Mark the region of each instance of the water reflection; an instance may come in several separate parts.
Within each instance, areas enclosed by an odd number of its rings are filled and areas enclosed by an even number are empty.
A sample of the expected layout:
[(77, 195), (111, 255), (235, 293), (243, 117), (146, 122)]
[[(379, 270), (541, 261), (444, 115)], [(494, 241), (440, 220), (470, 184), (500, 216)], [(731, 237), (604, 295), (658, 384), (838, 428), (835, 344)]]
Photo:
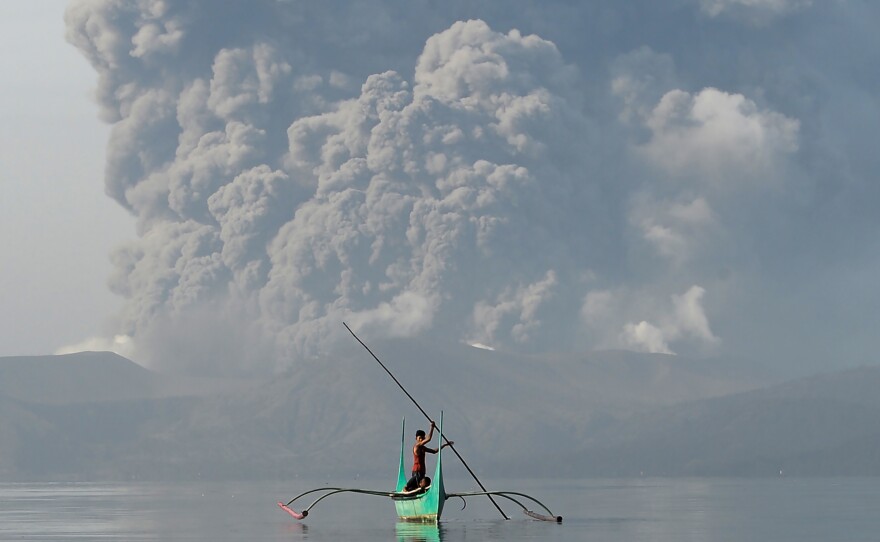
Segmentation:
[(558, 481), (539, 482), (542, 490), (555, 486), (554, 499), (565, 504), (566, 521), (561, 525), (521, 518), (508, 521), (498, 518), (487, 502), (466, 511), (453, 511), (440, 525), (397, 521), (386, 501), (342, 496), (336, 510), (329, 507), (306, 522), (297, 522), (277, 509), (276, 495), (285, 494), (284, 482), (145, 484), (0, 484), (0, 540), (37, 540), (49, 542), (104, 542), (108, 540), (198, 542), (238, 542), (256, 540), (268, 542), (335, 542), (354, 539), (366, 542), (408, 541), (481, 542), (664, 542), (732, 540), (771, 540), (775, 542), (823, 542), (830, 540), (876, 541), (880, 526), (880, 486), (875, 479), (775, 479), (758, 480), (716, 479), (582, 480), (563, 485)]
[(442, 529), (438, 524), (432, 523), (406, 522), (401, 521), (396, 524), (396, 532), (398, 542), (439, 542), (443, 540)]
[(309, 529), (308, 525), (301, 523), (296, 523), (290, 522), (284, 524), (284, 530), (289, 534), (300, 535), (297, 537), (305, 539), (308, 535)]

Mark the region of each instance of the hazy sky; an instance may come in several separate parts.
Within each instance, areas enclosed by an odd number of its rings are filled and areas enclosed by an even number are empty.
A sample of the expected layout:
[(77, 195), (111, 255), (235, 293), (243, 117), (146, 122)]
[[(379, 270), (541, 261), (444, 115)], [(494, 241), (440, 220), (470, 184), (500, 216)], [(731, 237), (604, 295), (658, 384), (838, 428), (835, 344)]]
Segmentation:
[(109, 255), (112, 247), (134, 235), (134, 219), (104, 194), (103, 179), (104, 156), (109, 127), (97, 119), (94, 95), (95, 75), (85, 58), (66, 42), (63, 17), (66, 0), (5, 0), (0, 3), (0, 30), (3, 46), (0, 50), (0, 68), (4, 74), (0, 94), (0, 221), (0, 300), (0, 355), (48, 354), (60, 346), (113, 331), (107, 319), (120, 308), (122, 300), (110, 292), (106, 283), (111, 270)]
[(3, 232), (4, 264), (3, 353), (47, 352), (61, 345), (98, 347), (117, 335), (130, 337), (126, 352), (142, 363), (221, 372), (276, 368), (331, 350), (344, 335), (342, 319), (371, 337), (429, 335), (528, 353), (616, 348), (689, 355), (745, 357), (804, 373), (873, 361), (880, 266), (878, 157), (872, 137), (880, 118), (877, 100), (880, 8), (866, 1), (752, 0), (429, 2), (390, 0), (346, 3), (276, 0), (213, 2), (74, 0), (65, 14), (68, 45), (62, 44), (62, 5), (6, 3), (4, 23), (18, 45), (3, 53), (5, 72), (29, 76), (6, 87), (3, 141)]

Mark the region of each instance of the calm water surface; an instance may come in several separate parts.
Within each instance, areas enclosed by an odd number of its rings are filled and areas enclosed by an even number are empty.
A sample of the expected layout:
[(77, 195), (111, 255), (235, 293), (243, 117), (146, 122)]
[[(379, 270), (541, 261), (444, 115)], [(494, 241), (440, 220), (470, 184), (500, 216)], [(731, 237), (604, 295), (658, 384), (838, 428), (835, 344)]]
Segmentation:
[[(715, 479), (656, 479), (559, 481), (511, 480), (491, 483), (492, 487), (530, 493), (566, 519), (561, 525), (531, 520), (511, 507), (501, 503), (512, 519), (505, 522), (487, 499), (472, 499), (463, 511), (459, 499), (448, 500), (440, 527), (397, 523), (391, 503), (384, 498), (365, 496), (334, 496), (318, 504), (305, 522), (297, 522), (279, 510), (274, 503), (325, 482), (133, 484), (0, 484), (0, 540), (83, 541), (97, 540), (266, 541), (518, 541), (775, 541), (880, 541), (880, 479), (777, 479), (749, 480)], [(383, 482), (348, 481), (341, 485), (383, 489)], [(446, 480), (450, 491), (472, 491), (471, 483)]]

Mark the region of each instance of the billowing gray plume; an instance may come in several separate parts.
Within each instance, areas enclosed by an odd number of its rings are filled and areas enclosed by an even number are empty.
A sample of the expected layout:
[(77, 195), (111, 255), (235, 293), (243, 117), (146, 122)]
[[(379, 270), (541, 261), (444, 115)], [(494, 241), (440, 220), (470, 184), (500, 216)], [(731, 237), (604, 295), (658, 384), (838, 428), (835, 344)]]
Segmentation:
[[(684, 0), (680, 3), (384, 1), (348, 3), (271, 0), (75, 0), (66, 13), (68, 40), (85, 54), (98, 73), (97, 98), (102, 118), (114, 125), (107, 152), (106, 193), (137, 217), (138, 237), (115, 252), (111, 288), (125, 299), (118, 332), (131, 336), (141, 361), (218, 372), (276, 370), (303, 357), (327, 353), (344, 335), (343, 320), (370, 338), (435, 334), (448, 339), (524, 351), (623, 348), (654, 352), (731, 353), (767, 321), (779, 321), (780, 311), (756, 312), (780, 278), (814, 255), (802, 240), (841, 213), (815, 214), (830, 189), (845, 201), (857, 201), (867, 193), (856, 166), (834, 181), (828, 176), (855, 154), (855, 162), (875, 160), (844, 147), (831, 96), (844, 86), (815, 72), (811, 59), (790, 60), (771, 53), (777, 42), (811, 44), (824, 9), (805, 1)], [(792, 328), (819, 324), (809, 318), (760, 335), (773, 349)], [(821, 240), (830, 246), (865, 215), (856, 213)]]

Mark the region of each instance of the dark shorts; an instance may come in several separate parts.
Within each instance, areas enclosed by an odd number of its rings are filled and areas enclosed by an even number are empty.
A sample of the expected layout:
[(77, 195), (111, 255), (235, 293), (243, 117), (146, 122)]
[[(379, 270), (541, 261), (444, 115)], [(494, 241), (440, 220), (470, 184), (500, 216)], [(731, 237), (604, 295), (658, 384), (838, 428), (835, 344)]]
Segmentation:
[(420, 484), (421, 480), (425, 478), (425, 474), (418, 472), (412, 472), (412, 476), (406, 484), (404, 490), (409, 491), (417, 488)]

